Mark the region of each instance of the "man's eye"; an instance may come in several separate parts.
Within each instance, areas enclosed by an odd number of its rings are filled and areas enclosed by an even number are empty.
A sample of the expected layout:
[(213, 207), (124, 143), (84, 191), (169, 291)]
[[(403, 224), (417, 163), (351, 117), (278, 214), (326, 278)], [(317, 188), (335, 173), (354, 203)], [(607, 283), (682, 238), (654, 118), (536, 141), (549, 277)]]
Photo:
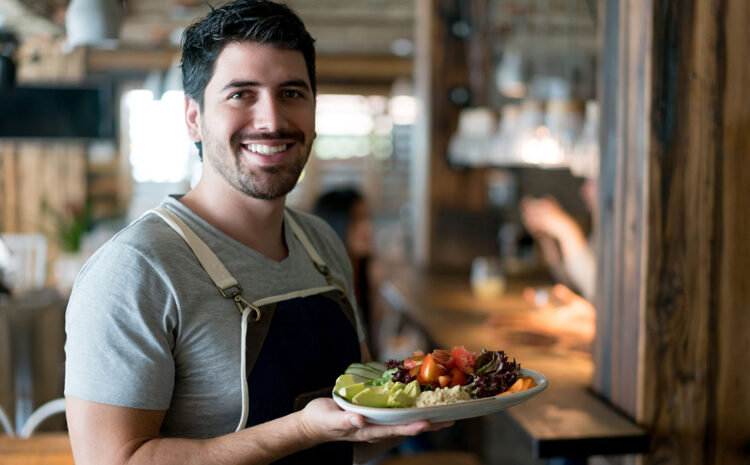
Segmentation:
[(247, 96), (247, 92), (243, 91), (239, 91), (232, 94), (231, 93), (230, 99), (239, 99), (243, 98)]
[(289, 89), (291, 90), (285, 90), (283, 93), (284, 97), (294, 99), (303, 97), (303, 94), (299, 91)]

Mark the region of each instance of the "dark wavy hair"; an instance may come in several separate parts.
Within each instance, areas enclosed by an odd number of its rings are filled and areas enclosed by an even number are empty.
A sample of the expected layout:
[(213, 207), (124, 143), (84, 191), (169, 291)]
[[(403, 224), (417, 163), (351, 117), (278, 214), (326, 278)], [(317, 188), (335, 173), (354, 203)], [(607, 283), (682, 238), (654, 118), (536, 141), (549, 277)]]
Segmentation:
[(309, 34), (300, 18), (290, 9), (284, 5), (265, 0), (236, 0), (211, 11), (207, 16), (188, 27), (183, 34), (183, 49), (181, 67), (183, 86), (185, 94), (199, 103), (203, 110), (205, 88), (212, 75), (217, 58), (227, 44), (238, 42), (251, 42), (299, 51), (303, 54), (309, 76), (312, 92), (316, 94), (315, 61), (314, 39)]

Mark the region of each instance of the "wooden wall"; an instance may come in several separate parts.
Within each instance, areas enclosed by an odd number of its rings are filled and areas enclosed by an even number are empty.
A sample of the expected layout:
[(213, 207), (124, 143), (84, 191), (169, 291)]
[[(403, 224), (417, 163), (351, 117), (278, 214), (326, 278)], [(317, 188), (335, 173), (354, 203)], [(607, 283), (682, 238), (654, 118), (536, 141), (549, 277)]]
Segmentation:
[[(748, 242), (750, 198), (750, 62), (748, 56), (750, 5), (746, 0), (646, 0), (627, 2), (606, 0), (603, 61), (602, 195), (601, 253), (600, 314), (595, 387), (651, 431), (651, 453), (640, 459), (645, 464), (746, 464), (750, 462), (750, 373), (744, 368), (750, 364), (750, 314), (746, 308), (750, 298), (750, 246)], [(637, 328), (637, 346), (632, 343), (633, 328)], [(641, 231), (637, 219), (645, 219)]]
[[(0, 140), (0, 231), (8, 233), (29, 233), (40, 232), (47, 233), (52, 241), (54, 234), (54, 217), (45, 209), (44, 204), (63, 215), (68, 214), (71, 208), (82, 209), (86, 201), (86, 144), (76, 141), (10, 140)], [(18, 84), (76, 83), (83, 79), (85, 71), (85, 55), (83, 49), (68, 53), (64, 52), (59, 40), (39, 38), (23, 44), (18, 53)]]

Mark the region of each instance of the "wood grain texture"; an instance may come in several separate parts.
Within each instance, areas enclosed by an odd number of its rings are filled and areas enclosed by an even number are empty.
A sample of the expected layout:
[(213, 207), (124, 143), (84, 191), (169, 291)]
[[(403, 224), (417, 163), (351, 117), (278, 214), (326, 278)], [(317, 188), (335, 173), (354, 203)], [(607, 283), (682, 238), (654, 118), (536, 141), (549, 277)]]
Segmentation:
[(746, 371), (738, 368), (750, 364), (750, 339), (747, 332), (750, 327), (750, 313), (747, 308), (750, 301), (750, 243), (748, 236), (750, 221), (748, 198), (750, 191), (750, 92), (750, 63), (747, 45), (750, 41), (747, 25), (750, 20), (750, 1), (728, 1), (725, 14), (724, 38), (726, 63), (724, 67), (725, 84), (722, 98), (723, 112), (721, 171), (721, 182), (719, 192), (721, 199), (719, 206), (721, 223), (718, 274), (720, 278), (716, 282), (718, 322), (716, 398), (711, 428), (715, 446), (711, 457), (716, 464), (737, 465), (750, 463), (750, 377)]
[(738, 464), (750, 461), (750, 420), (747, 415), (749, 374), (733, 370), (750, 362), (747, 338), (747, 310), (738, 304), (747, 298), (747, 269), (750, 264), (746, 234), (747, 201), (750, 185), (747, 181), (748, 128), (746, 48), (739, 52), (738, 45), (750, 43), (750, 33), (739, 24), (747, 24), (750, 11), (743, 0), (673, 1), (654, 3), (654, 36), (654, 69), (652, 134), (649, 193), (649, 248), (644, 373), (656, 373), (645, 385), (642, 419), (652, 428), (652, 451), (645, 463), (714, 464)]
[(649, 1), (620, 2), (612, 0), (606, 2), (603, 12), (603, 32), (601, 90), (602, 124), (602, 143), (599, 185), (599, 208), (596, 228), (598, 267), (600, 280), (596, 299), (597, 317), (597, 335), (595, 347), (596, 370), (592, 382), (594, 389), (635, 419), (637, 414), (639, 357), (642, 302), (644, 298), (643, 273), (645, 250), (645, 219), (644, 190), (647, 173), (648, 146), (649, 68), (642, 60), (649, 55), (650, 34)]
[[(750, 76), (747, 52), (750, 5), (744, 0), (647, 0), (628, 2), (606, 1), (602, 90), (601, 244), (599, 299), (600, 319), (594, 383), (599, 391), (651, 430), (651, 452), (640, 460), (646, 464), (748, 464), (750, 460), (750, 377), (744, 367), (750, 363), (750, 314), (746, 311), (750, 295), (747, 199), (750, 193), (750, 109), (748, 105)], [(628, 337), (639, 308), (642, 314), (638, 343), (640, 363), (634, 379), (631, 366), (619, 363), (637, 347)], [(633, 228), (640, 214), (646, 214), (642, 234)], [(645, 161), (642, 178), (631, 168)], [(633, 268), (640, 258), (642, 266)]]
[(721, 2), (666, 1), (654, 3), (654, 17), (663, 19), (654, 23), (654, 74), (652, 134), (649, 193), (649, 245), (644, 374), (653, 374), (645, 384), (643, 420), (652, 428), (652, 451), (645, 463), (709, 464), (712, 445), (711, 421), (715, 411), (717, 366), (716, 361), (717, 326), (716, 291), (719, 251), (717, 234), (721, 219), (718, 211), (722, 133), (721, 96), (723, 91), (722, 66), (723, 53), (718, 20), (726, 13)]

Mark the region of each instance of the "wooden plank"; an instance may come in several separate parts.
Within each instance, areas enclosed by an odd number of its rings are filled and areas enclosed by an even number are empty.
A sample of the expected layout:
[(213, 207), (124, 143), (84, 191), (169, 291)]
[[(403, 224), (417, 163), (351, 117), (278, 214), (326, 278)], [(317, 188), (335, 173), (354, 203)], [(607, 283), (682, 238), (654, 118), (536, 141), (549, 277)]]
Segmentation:
[(0, 437), (0, 465), (73, 465), (74, 461), (70, 441), (66, 433), (48, 433), (36, 435), (28, 439), (13, 439), (6, 437)]
[(594, 356), (596, 368), (592, 383), (594, 389), (633, 418), (637, 417), (639, 380), (642, 311), (645, 295), (642, 270), (646, 259), (644, 186), (646, 181), (648, 152), (650, 76), (647, 60), (650, 42), (650, 12), (647, 1), (625, 2), (609, 0), (603, 10), (601, 103), (602, 113), (598, 210), (595, 230), (599, 273), (599, 280), (595, 305), (598, 310), (596, 339)]
[(316, 70), (317, 78), (321, 81), (326, 81), (332, 79), (354, 79), (373, 82), (384, 81), (391, 82), (398, 77), (408, 77), (412, 75), (412, 60), (404, 57), (390, 56), (365, 56), (357, 55), (329, 56), (323, 55), (316, 58)]
[(653, 130), (649, 195), (649, 246), (644, 373), (653, 373), (645, 387), (643, 419), (652, 428), (654, 450), (645, 463), (712, 464), (711, 424), (715, 419), (716, 383), (717, 310), (715, 306), (719, 251), (718, 230), (722, 221), (717, 209), (719, 200), (722, 118), (720, 97), (724, 85), (720, 75), (724, 56), (718, 19), (724, 16), (725, 3), (717, 1), (694, 2), (668, 1), (654, 4), (654, 17), (663, 19), (654, 24), (654, 49)]
[(2, 228), (3, 232), (13, 233), (18, 231), (18, 188), (17, 184), (18, 180), (17, 169), (17, 156), (15, 146), (10, 142), (6, 142), (2, 144), (3, 169), (3, 223)]
[(715, 380), (715, 418), (709, 426), (714, 446), (711, 456), (713, 463), (731, 465), (747, 464), (749, 460), (748, 439), (750, 435), (750, 394), (750, 375), (736, 367), (750, 365), (750, 339), (747, 334), (750, 323), (750, 312), (746, 311), (750, 298), (750, 275), (748, 271), (750, 254), (748, 200), (750, 181), (750, 108), (747, 104), (750, 100), (750, 62), (747, 58), (747, 44), (750, 40), (747, 25), (750, 20), (750, 1), (728, 1), (725, 18), (725, 27), (720, 39), (726, 45), (724, 75), (725, 88), (721, 97), (723, 106), (721, 135), (723, 146), (720, 161), (719, 206), (721, 226), (718, 234), (721, 248), (716, 282), (718, 316), (717, 327), (718, 332)]

